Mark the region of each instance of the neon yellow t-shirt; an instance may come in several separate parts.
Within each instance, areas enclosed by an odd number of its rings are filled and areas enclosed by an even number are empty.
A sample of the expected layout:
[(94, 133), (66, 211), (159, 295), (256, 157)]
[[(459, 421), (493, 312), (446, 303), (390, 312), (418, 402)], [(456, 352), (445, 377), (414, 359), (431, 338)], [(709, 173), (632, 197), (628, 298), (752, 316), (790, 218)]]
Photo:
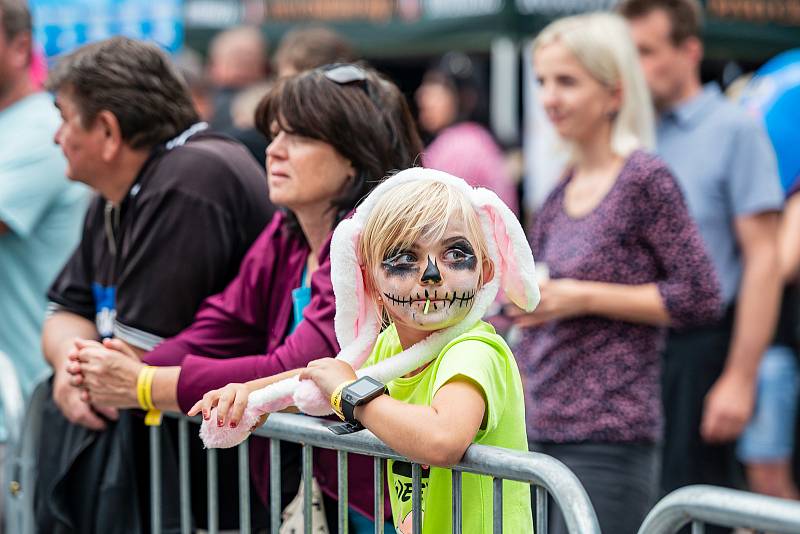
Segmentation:
[[(481, 389), (486, 402), (484, 423), (475, 436), (473, 443), (527, 451), (523, 392), (521, 379), (514, 357), (506, 343), (490, 324), (480, 321), (469, 331), (449, 343), (441, 352), (421, 373), (409, 378), (402, 377), (387, 383), (391, 397), (415, 405), (431, 405), (433, 397), (442, 386), (456, 377), (466, 377)], [(422, 482), (423, 534), (436, 534), (451, 531), (452, 508), (451, 487), (451, 472), (446, 469), (422, 466)], [(491, 533), (493, 490), (491, 477), (463, 473), (462, 478), (462, 522), (464, 533)], [(411, 533), (412, 476), (410, 463), (389, 461), (386, 465), (394, 522), (399, 534)], [(504, 532), (533, 533), (530, 499), (530, 485), (521, 482), (503, 481), (503, 518)], [(394, 326), (390, 326), (379, 337), (368, 361), (368, 365), (382, 361), (402, 351)]]

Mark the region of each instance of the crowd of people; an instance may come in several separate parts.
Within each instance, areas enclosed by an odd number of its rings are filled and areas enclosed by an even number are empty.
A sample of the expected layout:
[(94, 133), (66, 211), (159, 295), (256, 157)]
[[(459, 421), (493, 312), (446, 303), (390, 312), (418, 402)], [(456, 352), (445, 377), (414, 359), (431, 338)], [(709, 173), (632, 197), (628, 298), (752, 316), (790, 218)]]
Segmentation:
[[(154, 45), (119, 36), (83, 47), (59, 59), (42, 88), (32, 73), (31, 17), (21, 0), (0, 0), (0, 243), (0, 351), (11, 357), (26, 394), (52, 370), (37, 461), (36, 520), (40, 532), (144, 532), (149, 524), (147, 422), (158, 422), (160, 410), (202, 415), (205, 424), (234, 429), (243, 422), (253, 392), (292, 380), (314, 385), (332, 419), (367, 428), (400, 453), (424, 465), (423, 533), (451, 528), (449, 471), (472, 442), (541, 452), (565, 462), (585, 487), (604, 533), (634, 533), (658, 498), (679, 487), (700, 483), (743, 488), (792, 500), (800, 497), (792, 475), (793, 425), (800, 388), (792, 285), (800, 270), (799, 179), (781, 183), (774, 150), (762, 125), (712, 85), (701, 85), (703, 11), (696, 0), (622, 0), (614, 13), (579, 14), (553, 22), (537, 35), (531, 48), (540, 102), (569, 155), (563, 175), (526, 230), (520, 227), (517, 188), (495, 139), (476, 118), (480, 107), (473, 66), (466, 55), (451, 52), (435, 62), (416, 92), (417, 121), (397, 84), (358, 59), (348, 41), (325, 27), (300, 28), (285, 35), (271, 61), (260, 30), (232, 28), (213, 39), (206, 68), (187, 55), (171, 58)], [(374, 532), (372, 459), (349, 455), (349, 518), (351, 532)], [(389, 462), (385, 532), (411, 533), (410, 464)], [(253, 529), (269, 527), (269, 446), (255, 436), (249, 440)], [(179, 529), (175, 420), (162, 420), (163, 526)], [(465, 532), (491, 532), (492, 498), (489, 478), (464, 475)], [(314, 521), (336, 525), (337, 465), (335, 452), (316, 448), (313, 465), (324, 511)], [(237, 529), (239, 501), (236, 451), (220, 451), (220, 528)], [(525, 485), (510, 484), (503, 502), (504, 524), (515, 532), (532, 532), (530, 493)], [(284, 441), (281, 449), (282, 510), (299, 494), (300, 449)], [(202, 484), (192, 485), (193, 526), (206, 528), (207, 493)], [(191, 480), (206, 480), (202, 442), (191, 440)], [(358, 385), (372, 387), (356, 406), (341, 399)], [(568, 532), (553, 503), (550, 531)], [(355, 361), (395, 372), (364, 376)], [(362, 338), (368, 349), (349, 347)]]

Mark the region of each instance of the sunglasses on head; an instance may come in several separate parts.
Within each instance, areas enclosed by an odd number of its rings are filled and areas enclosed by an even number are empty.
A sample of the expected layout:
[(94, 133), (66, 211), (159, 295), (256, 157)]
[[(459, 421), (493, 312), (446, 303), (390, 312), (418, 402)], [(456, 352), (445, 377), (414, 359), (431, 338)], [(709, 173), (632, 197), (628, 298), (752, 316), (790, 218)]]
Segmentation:
[(354, 84), (360, 87), (371, 100), (375, 102), (371, 92), (367, 73), (363, 68), (353, 64), (339, 63), (324, 66), (320, 68), (324, 76), (338, 85), (349, 85)]

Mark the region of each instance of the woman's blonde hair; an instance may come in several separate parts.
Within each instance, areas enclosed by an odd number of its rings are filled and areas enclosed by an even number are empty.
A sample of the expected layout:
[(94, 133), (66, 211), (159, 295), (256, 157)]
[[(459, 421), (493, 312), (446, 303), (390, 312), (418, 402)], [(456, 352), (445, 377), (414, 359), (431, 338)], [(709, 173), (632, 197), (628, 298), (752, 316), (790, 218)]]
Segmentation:
[(370, 291), (375, 290), (373, 281), (378, 269), (388, 252), (408, 248), (416, 241), (433, 242), (441, 240), (451, 220), (462, 220), (466, 228), (466, 237), (474, 247), (478, 265), (482, 265), (484, 259), (488, 257), (488, 248), (478, 214), (469, 199), (457, 188), (435, 180), (418, 180), (399, 185), (377, 201), (368, 217), (357, 249), (360, 261), (367, 274), (366, 285)]
[(565, 46), (594, 78), (609, 89), (619, 88), (621, 92), (621, 103), (619, 111), (613, 119), (611, 138), (611, 150), (618, 155), (626, 158), (632, 151), (641, 148), (653, 150), (655, 146), (654, 113), (651, 99), (628, 26), (622, 17), (609, 13), (591, 13), (562, 18), (552, 23), (539, 33), (533, 44), (533, 52), (556, 42)]

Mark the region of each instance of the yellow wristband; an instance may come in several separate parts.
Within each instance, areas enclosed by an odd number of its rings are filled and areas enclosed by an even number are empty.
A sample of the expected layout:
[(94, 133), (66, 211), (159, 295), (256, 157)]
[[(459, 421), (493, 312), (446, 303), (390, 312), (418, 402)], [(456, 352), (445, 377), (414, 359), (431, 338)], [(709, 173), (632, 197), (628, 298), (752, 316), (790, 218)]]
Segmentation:
[(146, 411), (150, 409), (150, 407), (147, 401), (146, 388), (147, 376), (149, 373), (150, 366), (144, 366), (140, 371), (137, 378), (137, 399), (141, 408)]
[(351, 380), (340, 383), (332, 393), (330, 402), (333, 410), (340, 419), (344, 420), (344, 416), (341, 409), (341, 394), (343, 389), (348, 385), (354, 382), (354, 380)]
[(146, 411), (145, 422), (146, 426), (159, 426), (161, 423), (161, 411), (156, 408), (152, 398), (152, 387), (154, 378), (157, 368), (153, 366), (145, 366), (140, 372), (137, 378), (137, 398), (142, 409)]
[(154, 376), (156, 371), (156, 367), (148, 366), (148, 372), (145, 378), (145, 386), (144, 390), (145, 400), (149, 410), (151, 410), (155, 408), (152, 398), (152, 387)]

